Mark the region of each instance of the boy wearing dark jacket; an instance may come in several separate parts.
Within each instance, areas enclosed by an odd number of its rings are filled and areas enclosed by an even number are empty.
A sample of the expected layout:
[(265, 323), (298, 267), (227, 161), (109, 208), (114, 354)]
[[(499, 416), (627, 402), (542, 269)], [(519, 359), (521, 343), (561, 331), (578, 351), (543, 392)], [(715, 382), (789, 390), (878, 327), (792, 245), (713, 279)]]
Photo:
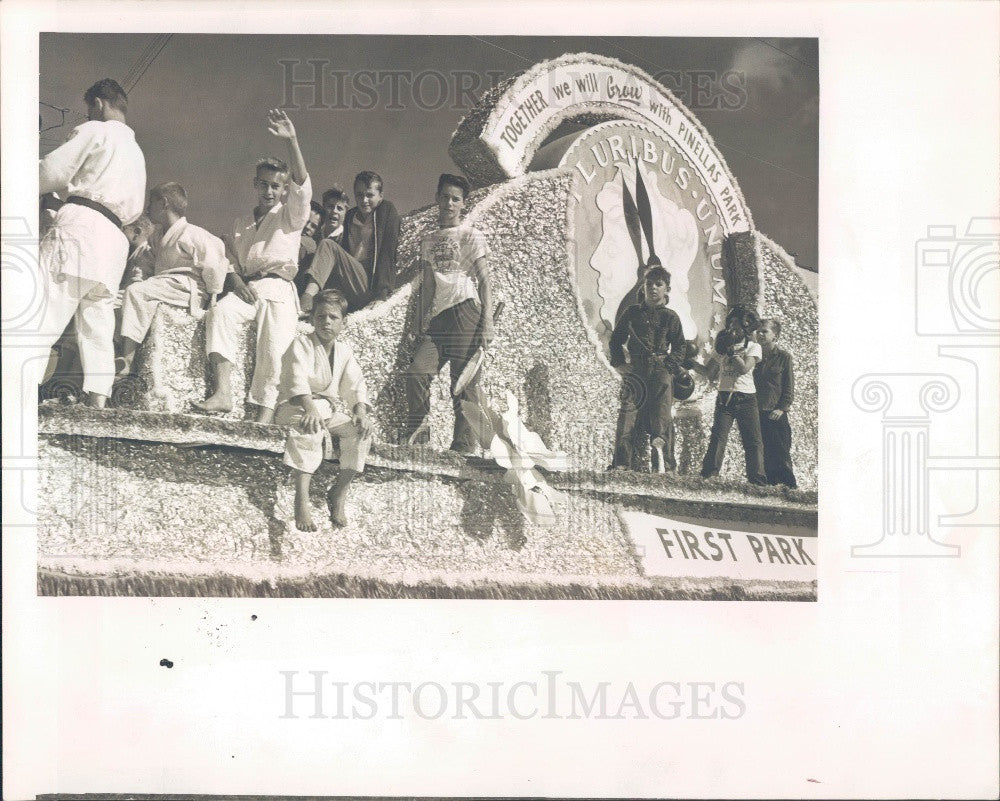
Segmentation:
[[(644, 458), (644, 437), (648, 434), (652, 444), (652, 469), (676, 469), (674, 450), (674, 429), (672, 417), (673, 391), (673, 377), (681, 368), (686, 348), (681, 321), (677, 313), (667, 307), (670, 278), (663, 266), (654, 266), (647, 273), (644, 283), (645, 292), (643, 302), (629, 307), (618, 321), (610, 339), (611, 364), (624, 378), (612, 466), (638, 470), (650, 469)], [(625, 346), (628, 350), (628, 363), (625, 354)]]
[(373, 172), (364, 170), (355, 177), (354, 188), (356, 206), (348, 211), (343, 221), (343, 233), (339, 243), (328, 242), (322, 255), (318, 252), (309, 271), (310, 276), (302, 298), (303, 307), (309, 309), (313, 296), (322, 289), (335, 289), (344, 295), (348, 303), (348, 312), (356, 311), (377, 300), (384, 300), (391, 293), (396, 275), (397, 250), (400, 227), (400, 218), (393, 204), (384, 198), (382, 177)]

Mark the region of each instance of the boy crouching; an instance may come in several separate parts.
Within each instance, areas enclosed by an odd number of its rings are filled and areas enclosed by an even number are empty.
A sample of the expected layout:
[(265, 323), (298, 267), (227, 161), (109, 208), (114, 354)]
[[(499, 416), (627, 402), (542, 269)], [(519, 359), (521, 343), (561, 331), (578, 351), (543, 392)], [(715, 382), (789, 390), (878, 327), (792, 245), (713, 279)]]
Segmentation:
[[(313, 531), (317, 528), (312, 519), (309, 498), (311, 477), (322, 461), (324, 440), (328, 434), (340, 439), (340, 468), (336, 481), (327, 493), (327, 503), (333, 526), (346, 526), (345, 503), (350, 482), (363, 470), (370, 445), (371, 423), (368, 416), (370, 408), (364, 376), (349, 344), (336, 341), (342, 329), (348, 301), (338, 291), (326, 290), (316, 296), (311, 315), (314, 333), (298, 335), (284, 355), (275, 423), (290, 426), (286, 441), (283, 462), (292, 468), (295, 480), (295, 522), (300, 531)], [(343, 399), (351, 415), (336, 410), (337, 399)]]

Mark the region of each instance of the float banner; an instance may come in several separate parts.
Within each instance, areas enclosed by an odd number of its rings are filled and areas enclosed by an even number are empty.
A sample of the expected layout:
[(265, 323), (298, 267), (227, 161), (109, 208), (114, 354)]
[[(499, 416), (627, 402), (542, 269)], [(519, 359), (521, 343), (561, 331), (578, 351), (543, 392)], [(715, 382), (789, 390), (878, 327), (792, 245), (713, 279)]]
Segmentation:
[(809, 530), (789, 527), (786, 533), (763, 533), (673, 519), (635, 512), (619, 511), (620, 515), (632, 540), (646, 576), (650, 578), (665, 577), (756, 579), (802, 581), (817, 580), (817, 536)]

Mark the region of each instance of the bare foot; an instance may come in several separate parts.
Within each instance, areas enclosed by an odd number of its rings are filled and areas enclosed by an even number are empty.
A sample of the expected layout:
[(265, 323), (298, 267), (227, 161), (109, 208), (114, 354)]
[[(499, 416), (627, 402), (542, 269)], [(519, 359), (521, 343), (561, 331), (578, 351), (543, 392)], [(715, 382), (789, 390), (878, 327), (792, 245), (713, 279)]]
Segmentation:
[(272, 424), (275, 412), (274, 409), (266, 408), (258, 405), (256, 413), (256, 422), (262, 424)]
[(344, 503), (344, 498), (336, 499), (336, 491), (332, 488), (327, 497), (327, 505), (332, 525), (336, 528), (347, 526), (348, 522), (345, 512)]
[(88, 395), (87, 405), (91, 407), (91, 408), (102, 409), (106, 408), (107, 396), (98, 393), (90, 392)]
[(296, 498), (295, 509), (295, 525), (300, 531), (313, 532), (318, 529), (312, 518), (310, 505), (308, 499), (301, 502)]
[(192, 406), (196, 409), (203, 412), (220, 412), (224, 413), (232, 411), (232, 399), (217, 392), (203, 401), (192, 401)]

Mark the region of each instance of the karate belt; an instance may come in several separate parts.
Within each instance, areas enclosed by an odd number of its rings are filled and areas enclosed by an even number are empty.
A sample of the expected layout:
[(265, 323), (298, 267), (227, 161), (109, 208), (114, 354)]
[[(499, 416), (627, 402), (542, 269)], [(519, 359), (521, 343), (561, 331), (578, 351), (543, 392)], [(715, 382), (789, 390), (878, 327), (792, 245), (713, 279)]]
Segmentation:
[(122, 223), (119, 217), (116, 215), (105, 206), (88, 198), (77, 196), (70, 196), (65, 202), (69, 204), (78, 205), (89, 208), (100, 214), (106, 218), (120, 230), (122, 229)]

